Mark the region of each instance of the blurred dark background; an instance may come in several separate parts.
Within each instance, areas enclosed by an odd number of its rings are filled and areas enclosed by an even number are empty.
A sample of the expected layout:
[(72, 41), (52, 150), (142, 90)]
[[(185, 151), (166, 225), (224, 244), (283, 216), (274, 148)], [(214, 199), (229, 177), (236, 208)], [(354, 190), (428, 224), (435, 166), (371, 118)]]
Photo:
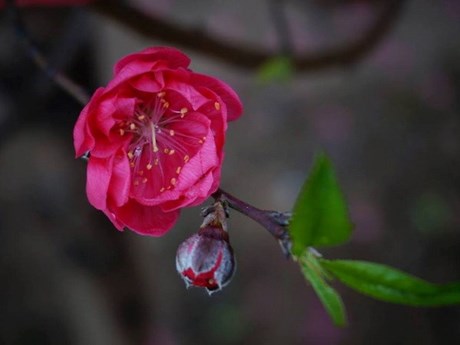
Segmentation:
[[(149, 238), (115, 230), (109, 221), (87, 203), (85, 192), (85, 163), (74, 159), (71, 130), (82, 107), (37, 68), (18, 39), (6, 10), (0, 10), (0, 345), (201, 344), (326, 344), (454, 344), (460, 342), (460, 307), (419, 309), (382, 303), (357, 294), (336, 284), (345, 301), (350, 325), (344, 329), (334, 328), (310, 287), (305, 282), (296, 265), (284, 259), (276, 242), (258, 225), (233, 211), (230, 220), (230, 235), (239, 266), (233, 282), (221, 292), (210, 297), (199, 289), (186, 290), (175, 270), (175, 251), (179, 243), (200, 227), (199, 207), (185, 210), (178, 224), (163, 238)], [(163, 32), (144, 34), (131, 23), (127, 26), (103, 7), (26, 7), (21, 10), (27, 30), (54, 65), (90, 91), (110, 80), (113, 64), (123, 55), (154, 45), (176, 45), (192, 57), (192, 69), (224, 79), (237, 90), (245, 106), (244, 116), (229, 127), (222, 187), (242, 199), (261, 208), (289, 211), (317, 150), (324, 147), (332, 157), (355, 224), (354, 238), (347, 245), (321, 251), (329, 258), (361, 259), (384, 263), (438, 283), (460, 280), (460, 3), (455, 0), (411, 0), (389, 13), (380, 31), (372, 35), (357, 55), (352, 52), (341, 61), (305, 66), (297, 70), (267, 77), (266, 70), (211, 53), (210, 47), (165, 40)], [(220, 43), (306, 57), (352, 45), (378, 21), (389, 2), (364, 0), (344, 1), (314, 1), (132, 0), (127, 4), (190, 32), (218, 37)]]

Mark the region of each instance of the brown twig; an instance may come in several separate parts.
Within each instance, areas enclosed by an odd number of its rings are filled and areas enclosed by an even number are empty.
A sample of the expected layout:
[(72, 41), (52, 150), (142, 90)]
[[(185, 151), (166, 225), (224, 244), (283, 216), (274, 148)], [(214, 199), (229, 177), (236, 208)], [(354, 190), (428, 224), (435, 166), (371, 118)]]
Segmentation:
[[(236, 67), (251, 69), (259, 67), (264, 63), (274, 57), (280, 55), (267, 52), (241, 44), (231, 43), (198, 29), (195, 30), (181, 26), (173, 22), (152, 14), (148, 15), (140, 10), (121, 2), (102, 0), (94, 2), (91, 6), (97, 13), (112, 19), (130, 28), (141, 35), (158, 39), (204, 54)], [(380, 14), (371, 27), (360, 37), (353, 42), (348, 42), (340, 46), (323, 51), (306, 53), (302, 55), (292, 56), (292, 62), (297, 71), (310, 71), (343, 66), (357, 61), (365, 56), (379, 43), (395, 22), (405, 0), (387, 0)]]
[(290, 257), (290, 251), (291, 243), (288, 232), (286, 227), (290, 218), (290, 214), (273, 211), (261, 210), (237, 198), (231, 194), (221, 189), (219, 189), (211, 196), (217, 200), (221, 200), (226, 202), (230, 208), (234, 209), (252, 219), (265, 228), (278, 241), (285, 256), (288, 258)]

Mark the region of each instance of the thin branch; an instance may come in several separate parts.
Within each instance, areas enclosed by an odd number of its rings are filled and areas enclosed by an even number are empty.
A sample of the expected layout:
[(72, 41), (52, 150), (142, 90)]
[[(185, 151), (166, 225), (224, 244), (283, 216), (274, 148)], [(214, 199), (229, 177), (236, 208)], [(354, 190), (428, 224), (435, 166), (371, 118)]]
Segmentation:
[[(251, 69), (256, 68), (275, 56), (281, 55), (261, 51), (261, 49), (251, 47), (247, 45), (231, 43), (198, 29), (190, 29), (155, 15), (148, 15), (140, 10), (121, 2), (102, 0), (94, 2), (91, 6), (95, 11), (128, 27), (139, 34), (149, 37), (162, 40), (175, 45), (179, 45), (192, 50), (220, 60), (236, 67)], [(291, 57), (294, 67), (299, 71), (310, 71), (343, 66), (358, 61), (371, 51), (385, 36), (395, 22), (403, 6), (404, 0), (387, 0), (380, 14), (371, 27), (360, 37), (353, 42), (348, 42), (338, 47), (318, 52), (312, 52)]]
[(17, 35), (24, 45), (27, 53), (36, 65), (52, 80), (61, 88), (83, 105), (84, 105), (88, 102), (90, 97), (84, 89), (64, 74), (54, 68), (49, 64), (47, 59), (32, 39), (26, 29), (21, 16), (20, 10), (14, 5), (14, 1), (9, 0), (7, 3), (8, 8), (13, 25)]
[(217, 200), (221, 200), (226, 201), (229, 207), (243, 214), (257, 222), (267, 230), (278, 241), (285, 256), (288, 258), (290, 257), (290, 250), (291, 244), (288, 232), (286, 228), (289, 216), (276, 211), (261, 210), (239, 199), (227, 192), (219, 188), (212, 196)]

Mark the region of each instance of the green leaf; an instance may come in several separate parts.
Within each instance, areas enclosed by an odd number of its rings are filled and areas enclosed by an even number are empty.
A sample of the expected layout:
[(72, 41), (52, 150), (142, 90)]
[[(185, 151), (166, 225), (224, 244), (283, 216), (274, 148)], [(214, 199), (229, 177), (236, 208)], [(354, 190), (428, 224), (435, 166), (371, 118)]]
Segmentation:
[(292, 251), (294, 255), (301, 255), (308, 246), (324, 246), (341, 244), (349, 239), (352, 229), (352, 225), (349, 218), (345, 201), (339, 187), (332, 164), (329, 159), (325, 154), (321, 153), (316, 158), (312, 169), (310, 175), (301, 190), (294, 207), (293, 216), (289, 225), (290, 236), (293, 244)]
[(302, 257), (300, 263), (304, 276), (311, 284), (326, 310), (336, 326), (346, 326), (346, 318), (344, 305), (340, 296), (333, 288), (329, 286), (325, 279), (325, 273), (315, 256), (307, 251), (306, 251)]
[(460, 304), (460, 283), (456, 283), (441, 285), (431, 283), (393, 268), (383, 265), (364, 261), (346, 260), (329, 260), (321, 259), (320, 264), (343, 283), (351, 288), (356, 290), (361, 293), (383, 301), (414, 306), (436, 306), (454, 304)]
[(292, 63), (289, 57), (283, 56), (279, 56), (268, 60), (259, 68), (258, 74), (258, 78), (260, 82), (266, 83), (274, 81), (286, 81), (292, 78), (293, 72), (293, 68)]

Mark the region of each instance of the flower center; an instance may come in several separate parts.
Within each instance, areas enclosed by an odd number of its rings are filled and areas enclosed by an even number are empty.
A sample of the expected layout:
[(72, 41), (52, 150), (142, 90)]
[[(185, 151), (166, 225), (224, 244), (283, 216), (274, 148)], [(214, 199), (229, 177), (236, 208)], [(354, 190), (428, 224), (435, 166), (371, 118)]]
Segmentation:
[(194, 125), (193, 120), (186, 119), (189, 113), (188, 105), (173, 109), (166, 97), (165, 91), (156, 94), (151, 102), (137, 105), (133, 117), (119, 123), (119, 136), (132, 135), (127, 148), (127, 153), (132, 173), (132, 191), (144, 197), (152, 197), (167, 190), (174, 189), (183, 167), (204, 143), (206, 132), (202, 125)]

